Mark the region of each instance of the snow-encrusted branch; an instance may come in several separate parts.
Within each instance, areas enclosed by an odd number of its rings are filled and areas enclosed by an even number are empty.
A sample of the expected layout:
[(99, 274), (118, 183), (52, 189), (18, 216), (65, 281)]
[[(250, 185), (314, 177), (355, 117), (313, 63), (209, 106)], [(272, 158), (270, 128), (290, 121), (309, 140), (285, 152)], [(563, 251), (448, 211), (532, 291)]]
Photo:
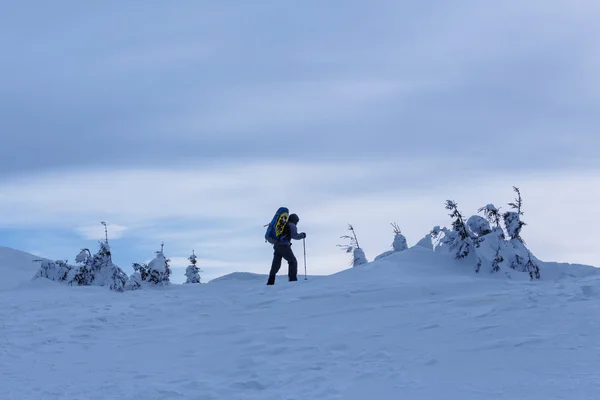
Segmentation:
[(348, 230), (352, 232), (352, 236), (346, 235), (341, 236), (340, 238), (350, 240), (350, 244), (346, 245), (338, 245), (336, 246), (340, 247), (349, 253), (353, 251), (356, 248), (360, 249), (356, 233), (352, 225), (348, 223)]
[(489, 204), (484, 207), (482, 207), (477, 211), (479, 212), (483, 212), (484, 215), (487, 220), (491, 223), (496, 225), (496, 227), (500, 228), (500, 217), (501, 219), (500, 213), (500, 209), (495, 207), (493, 204)]

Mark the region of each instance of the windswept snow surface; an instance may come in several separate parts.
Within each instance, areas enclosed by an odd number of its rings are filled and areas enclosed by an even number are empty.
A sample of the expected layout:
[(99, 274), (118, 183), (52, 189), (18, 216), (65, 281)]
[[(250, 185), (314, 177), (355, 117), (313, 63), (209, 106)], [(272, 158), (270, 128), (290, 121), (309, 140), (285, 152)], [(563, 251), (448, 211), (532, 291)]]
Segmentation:
[(2, 246), (0, 246), (0, 291), (17, 287), (22, 284), (30, 280), (35, 274), (40, 267), (40, 263), (35, 263), (32, 261), (43, 258), (34, 255)]
[(329, 276), (289, 283), (283, 275), (271, 288), (258, 276), (240, 273), (202, 285), (179, 285), (117, 294), (101, 287), (71, 287), (41, 279), (18, 288), (0, 291), (0, 395), (3, 400), (102, 399), (258, 399), (262, 400), (307, 399), (437, 399), (600, 399), (600, 277), (593, 267), (543, 264), (542, 280), (532, 282), (523, 274), (473, 274), (473, 266), (418, 246), (375, 262)]

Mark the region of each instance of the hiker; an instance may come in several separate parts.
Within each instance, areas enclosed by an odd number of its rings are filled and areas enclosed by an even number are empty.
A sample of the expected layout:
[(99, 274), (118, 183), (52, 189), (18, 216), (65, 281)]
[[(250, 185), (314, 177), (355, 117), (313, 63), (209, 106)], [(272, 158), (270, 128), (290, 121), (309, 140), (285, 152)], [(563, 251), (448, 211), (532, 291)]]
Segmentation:
[(288, 273), (289, 281), (297, 281), (297, 260), (291, 248), (292, 243), (291, 242), (292, 239), (299, 240), (306, 238), (306, 233), (297, 233), (297, 225), (299, 221), (299, 217), (295, 214), (291, 214), (283, 231), (277, 242), (273, 244), (274, 252), (273, 259), (267, 285), (274, 285), (276, 275), (281, 267), (282, 259), (285, 259), (288, 263)]

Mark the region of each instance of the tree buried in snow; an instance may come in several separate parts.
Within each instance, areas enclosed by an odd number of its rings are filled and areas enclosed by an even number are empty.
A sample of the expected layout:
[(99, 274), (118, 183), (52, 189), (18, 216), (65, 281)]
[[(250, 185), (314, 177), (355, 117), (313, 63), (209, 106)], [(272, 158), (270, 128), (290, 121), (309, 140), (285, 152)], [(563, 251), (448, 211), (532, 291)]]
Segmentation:
[(196, 265), (197, 261), (197, 257), (193, 251), (192, 255), (188, 259), (191, 263), (186, 269), (186, 276), (187, 278), (185, 284), (192, 284), (201, 283), (201, 278), (199, 274), (200, 270)]
[(123, 291), (127, 280), (126, 274), (112, 262), (110, 247), (107, 242), (99, 242), (99, 250), (95, 255), (91, 256), (91, 252), (87, 249), (83, 249), (76, 258), (79, 266), (70, 272), (73, 274), (70, 281), (83, 286), (95, 285), (100, 286), (109, 286), (111, 290), (118, 291)]
[[(437, 242), (433, 250), (446, 252), (452, 254), (457, 258), (475, 257), (476, 261), (475, 272), (480, 272), (483, 266), (487, 266), (491, 272), (497, 272), (504, 268), (508, 268), (528, 273), (531, 279), (540, 279), (540, 271), (537, 260), (527, 248), (521, 236), (522, 227), (526, 225), (521, 219), (522, 211), (522, 198), (518, 188), (512, 187), (518, 195), (516, 201), (508, 205), (513, 209), (502, 214), (493, 204), (489, 204), (477, 210), (485, 216), (474, 215), (470, 217), (465, 224), (464, 219), (459, 211), (456, 203), (450, 200), (446, 201), (446, 208), (451, 211), (450, 216), (454, 218), (451, 230), (437, 226), (430, 233), (433, 239)], [(504, 222), (504, 230), (500, 222)]]
[(395, 252), (399, 252), (407, 250), (408, 248), (406, 237), (402, 234), (400, 229), (398, 225), (394, 223), (391, 224), (394, 229), (395, 237), (394, 235), (394, 240), (392, 245), (393, 249)]
[(400, 229), (398, 225), (394, 223), (391, 223), (392, 227), (393, 227), (395, 236), (392, 245), (392, 250), (389, 250), (377, 256), (375, 259), (376, 260), (389, 256), (395, 253), (407, 250), (408, 248), (406, 237), (402, 234)]
[(110, 248), (107, 242), (99, 242), (99, 249), (97, 253), (92, 256), (91, 252), (87, 249), (83, 249), (76, 258), (77, 266), (70, 265), (65, 261), (35, 260), (41, 262), (41, 266), (34, 278), (44, 278), (60, 282), (64, 282), (70, 285), (85, 286), (108, 286), (111, 290), (121, 292), (123, 291), (127, 282), (127, 276), (121, 269), (112, 262)]
[(341, 248), (347, 253), (353, 253), (353, 258), (349, 265), (354, 267), (368, 263), (364, 251), (360, 248), (356, 234), (355, 230), (351, 224), (348, 225), (348, 230), (352, 232), (352, 236), (346, 235), (341, 236), (340, 238), (349, 240), (351, 244), (343, 245), (337, 245)]
[(41, 263), (40, 269), (39, 269), (33, 279), (43, 278), (59, 282), (63, 282), (67, 281), (68, 275), (73, 266), (68, 265), (66, 261), (59, 260), (55, 261), (47, 260), (35, 260), (33, 261)]
[(450, 230), (436, 226), (430, 233), (433, 239), (437, 241), (436, 249), (441, 249), (454, 254), (456, 259), (464, 258), (468, 256), (472, 251), (475, 245), (474, 238), (470, 235), (462, 215), (458, 209), (458, 205), (453, 200), (446, 200), (446, 209), (451, 210), (450, 216), (454, 219), (452, 223), (452, 230)]
[(143, 285), (148, 284), (153, 286), (160, 285), (166, 285), (170, 283), (171, 270), (169, 265), (170, 259), (167, 259), (164, 255), (164, 244), (161, 244), (161, 250), (156, 252), (156, 256), (149, 264), (143, 263), (142, 264), (136, 263), (133, 264), (134, 274), (130, 277), (126, 288), (129, 290), (136, 290), (142, 288)]

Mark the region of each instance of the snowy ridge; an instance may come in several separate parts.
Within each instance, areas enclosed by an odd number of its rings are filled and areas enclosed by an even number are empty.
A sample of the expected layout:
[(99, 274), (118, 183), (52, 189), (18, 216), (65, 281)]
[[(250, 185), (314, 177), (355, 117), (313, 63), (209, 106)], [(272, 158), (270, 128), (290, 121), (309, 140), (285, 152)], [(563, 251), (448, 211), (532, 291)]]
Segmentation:
[(346, 400), (381, 399), (591, 399), (600, 397), (600, 348), (598, 338), (600, 319), (591, 317), (600, 313), (600, 277), (596, 268), (544, 262), (542, 279), (532, 281), (522, 272), (509, 279), (502, 273), (473, 273), (473, 263), (418, 246), (371, 263), (330, 275), (291, 283), (281, 279), (274, 287), (267, 287), (261, 274), (235, 273), (205, 285), (171, 285), (155, 289), (116, 293), (101, 287), (77, 287), (34, 281), (17, 291), (0, 291), (0, 355), (0, 386), (6, 399), (177, 399), (342, 399)]
[(215, 283), (227, 281), (243, 281), (262, 282), (266, 282), (268, 275), (264, 274), (259, 274), (247, 272), (234, 272), (211, 280), (210, 283)]
[(0, 280), (0, 290), (14, 289), (24, 283), (31, 281), (31, 280), (39, 269), (39, 263), (34, 263), (34, 260), (41, 260), (42, 258), (28, 253), (2, 246), (0, 246), (0, 276), (2, 277)]

